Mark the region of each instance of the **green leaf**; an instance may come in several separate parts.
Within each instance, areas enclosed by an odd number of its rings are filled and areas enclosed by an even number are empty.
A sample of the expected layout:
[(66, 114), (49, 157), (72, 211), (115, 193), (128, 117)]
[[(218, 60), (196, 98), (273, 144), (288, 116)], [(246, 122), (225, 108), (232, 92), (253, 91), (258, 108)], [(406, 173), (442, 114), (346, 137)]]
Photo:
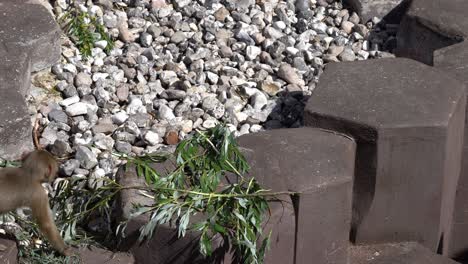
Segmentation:
[(213, 226), (215, 231), (223, 235), (227, 234), (226, 233), (226, 229), (222, 226), (216, 223), (215, 222)]
[(235, 198), (238, 200), (239, 204), (242, 208), (247, 208), (246, 206), (248, 202), (248, 200), (244, 198)]
[(200, 232), (206, 228), (207, 224), (207, 222), (206, 221), (203, 221), (193, 224), (193, 229), (196, 231), (200, 231)]
[(178, 236), (180, 237), (184, 237), (189, 223), (190, 215), (191, 211), (189, 209), (181, 218), (179, 224), (179, 229)]
[(244, 217), (245, 216), (243, 216), (236, 210), (232, 212), (234, 213), (233, 214), (240, 220), (245, 223), (246, 223), (246, 221)]
[(212, 248), (211, 239), (205, 234), (207, 233), (203, 233), (201, 236), (200, 241), (200, 249), (201, 253), (205, 256), (210, 256), (212, 253)]

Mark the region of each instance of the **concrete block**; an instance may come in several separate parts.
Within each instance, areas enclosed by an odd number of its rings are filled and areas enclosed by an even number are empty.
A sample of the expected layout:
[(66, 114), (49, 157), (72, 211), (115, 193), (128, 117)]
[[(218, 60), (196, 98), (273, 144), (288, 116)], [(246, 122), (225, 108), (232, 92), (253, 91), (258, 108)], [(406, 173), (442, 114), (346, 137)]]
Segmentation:
[(352, 135), (357, 141), (356, 175), (354, 180), (353, 215), (351, 240), (356, 243), (363, 244), (408, 241), (417, 241), (432, 250), (436, 251), (440, 243), (446, 244), (449, 239), (456, 188), (459, 175), (463, 138), (465, 111), (465, 90), (463, 84), (440, 71), (415, 61), (399, 58), (347, 63), (336, 63), (328, 65), (305, 109), (305, 125), (329, 129)]
[(350, 253), (351, 259), (350, 264), (455, 264), (459, 263), (452, 260), (436, 254), (425, 248), (419, 244), (414, 242), (402, 242), (404, 243), (384, 244), (361, 246), (352, 246), (350, 249)]
[[(302, 192), (299, 196), (292, 199), (287, 194), (280, 197), (286, 203), (270, 202), (271, 215), (265, 224), (265, 233), (272, 231), (271, 249), (267, 252), (265, 263), (277, 264), (292, 263), (309, 263), (312, 258), (319, 264), (332, 260), (336, 263), (346, 263), (348, 256), (347, 251), (351, 214), (352, 181), (355, 155), (355, 142), (351, 139), (332, 132), (308, 128), (277, 130), (248, 135), (239, 138), (239, 143), (252, 168), (250, 175), (255, 176), (264, 187), (273, 191), (295, 191)], [(148, 244), (136, 245), (135, 241), (138, 228), (147, 220), (143, 217), (132, 222), (127, 229), (129, 245), (126, 249), (130, 249), (138, 263), (220, 263), (234, 263), (228, 247), (221, 245), (219, 240), (214, 241), (215, 254), (213, 258), (203, 259), (198, 252), (197, 234), (190, 231), (184, 239), (176, 239), (176, 228), (172, 226), (162, 226)], [(130, 190), (125, 190), (118, 201), (121, 216), (128, 215), (130, 204), (137, 202), (143, 204), (151, 201), (133, 197), (138, 193)], [(119, 172), (118, 181), (127, 186), (143, 180), (136, 177), (134, 170), (129, 170), (125, 173)], [(170, 163), (156, 165), (158, 171), (163, 172), (171, 167)], [(303, 162), (306, 156), (308, 162)]]
[(18, 263), (18, 251), (17, 246), (15, 241), (5, 238), (1, 237), (3, 238), (0, 238), (0, 262), (6, 264), (14, 264)]
[[(445, 254), (458, 259), (468, 260), (468, 174), (468, 119), (465, 119), (465, 127), (464, 140), (463, 155), (461, 171), (456, 192), (455, 211), (454, 209), (453, 224), (451, 234), (451, 240), (447, 242)], [(435, 51), (434, 56), (434, 67), (438, 68), (452, 75), (457, 79), (463, 82), (468, 87), (468, 69), (467, 65), (468, 57), (468, 42), (463, 42), (458, 44), (457, 44)]]
[(23, 153), (31, 151), (33, 148), (31, 122), (24, 96), (28, 93), (30, 85), (30, 60), (27, 54), (21, 51), (23, 49), (7, 50), (0, 48), (0, 91), (2, 95), (0, 98), (0, 104), (2, 108), (0, 112), (0, 147), (0, 158), (11, 160), (20, 158)]
[[(120, 250), (128, 251), (133, 254), (137, 263), (147, 264), (154, 263), (190, 263), (189, 260), (195, 261), (201, 258), (197, 252), (198, 248), (197, 234), (193, 232), (188, 232), (184, 238), (180, 239), (177, 238), (177, 229), (175, 226), (165, 225), (158, 227), (152, 239), (146, 242), (140, 244), (137, 240), (139, 235), (139, 228), (149, 220), (149, 215), (142, 215), (129, 221), (125, 230), (125, 238)], [(135, 204), (144, 205), (148, 205), (152, 204), (152, 199), (142, 195), (138, 190), (130, 189), (121, 191), (117, 199), (117, 212), (116, 216), (118, 222), (130, 219), (130, 215)], [(129, 167), (125, 170), (122, 166), (116, 176), (118, 183), (124, 186), (138, 186), (145, 185), (144, 179), (138, 176), (134, 167)], [(157, 171), (160, 172), (159, 168), (163, 168), (166, 164), (155, 164)]]
[(24, 48), (31, 57), (31, 71), (37, 71), (49, 67), (58, 62), (60, 58), (60, 29), (52, 16), (46, 8), (42, 5), (17, 2), (18, 1), (0, 0), (0, 28), (0, 42), (10, 50), (15, 50), (15, 48)]
[(93, 247), (86, 247), (80, 248), (77, 252), (81, 260), (81, 263), (86, 264), (100, 264), (104, 263), (109, 264), (132, 264), (136, 263), (132, 255), (128, 253), (118, 252), (114, 252), (100, 248), (92, 246)]
[(400, 25), (400, 29), (397, 36), (397, 44), (396, 55), (400, 57), (405, 57), (414, 59), (429, 65), (433, 65), (433, 52), (438, 49), (452, 45), (462, 41), (468, 34), (468, 18), (466, 10), (468, 10), (468, 2), (463, 0), (446, 0), (442, 1), (436, 0), (413, 0), (410, 5), (407, 13), (404, 17)]
[[(148, 221), (149, 215), (141, 215), (128, 223), (125, 233), (127, 236), (121, 250), (130, 251), (135, 257), (137, 263), (149, 264), (152, 263), (179, 263), (192, 264), (219, 263), (232, 263), (232, 257), (229, 246), (223, 245), (221, 239), (215, 239), (213, 242), (214, 253), (212, 257), (208, 258), (204, 258), (200, 255), (198, 245), (199, 233), (190, 231), (182, 238), (177, 238), (177, 227), (174, 225), (164, 225), (159, 227), (156, 231), (152, 239), (142, 244), (137, 243), (137, 239), (139, 234), (139, 228)], [(279, 197), (287, 203), (282, 204), (274, 200), (270, 204), (271, 215), (265, 222), (264, 230), (266, 234), (272, 232), (270, 249), (265, 259), (265, 263), (292, 263), (294, 257), (295, 223), (294, 209), (290, 197), (286, 196)], [(117, 217), (118, 221), (128, 219), (134, 204), (148, 205), (152, 203), (152, 200), (141, 195), (138, 191), (129, 189), (122, 191), (118, 198)], [(134, 168), (130, 168), (125, 171), (121, 167), (117, 175), (118, 182), (125, 186), (144, 184), (144, 180), (138, 177)], [(167, 172), (174, 169), (172, 161), (152, 165), (154, 169), (163, 175)], [(194, 216), (193, 221), (204, 220), (204, 215)]]
[[(355, 150), (355, 142), (349, 138), (329, 131), (305, 128), (297, 129), (283, 129), (245, 135), (239, 138), (239, 143), (244, 150), (252, 168), (250, 175), (255, 176), (262, 185), (274, 191), (289, 191), (302, 192), (297, 197), (293, 197), (296, 215), (295, 263), (310, 263), (312, 259), (318, 264), (333, 263), (347, 263), (347, 249), (351, 217), (352, 175), (354, 170)], [(275, 257), (270, 263), (294, 263), (283, 260), (279, 261)], [(270, 251), (283, 254), (285, 246)]]
[(404, 0), (343, 0), (343, 3), (351, 7), (351, 9), (358, 13), (361, 19), (364, 23), (370, 20), (374, 17), (383, 18), (389, 22), (396, 23), (403, 14), (405, 10), (404, 6), (408, 5), (408, 1)]

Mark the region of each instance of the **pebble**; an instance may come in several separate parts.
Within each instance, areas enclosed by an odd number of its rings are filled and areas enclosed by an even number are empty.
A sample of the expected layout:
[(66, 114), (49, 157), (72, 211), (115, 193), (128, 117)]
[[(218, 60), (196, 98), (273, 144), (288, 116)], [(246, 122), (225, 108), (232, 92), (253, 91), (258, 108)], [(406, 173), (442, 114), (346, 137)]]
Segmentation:
[(355, 25), (355, 24), (351, 23), (353, 22), (347, 21), (343, 21), (341, 24), (341, 29), (348, 34), (351, 34), (353, 29)]
[(87, 109), (87, 104), (80, 102), (78, 102), (71, 105), (67, 106), (65, 110), (68, 115), (72, 117), (80, 115), (83, 115), (87, 113), (88, 107)]
[(93, 81), (92, 80), (90, 75), (84, 72), (80, 72), (75, 76), (74, 83), (76, 87), (85, 86), (91, 86)]
[(355, 54), (353, 50), (349, 48), (345, 48), (339, 55), (338, 57), (340, 60), (345, 62), (354, 61), (356, 58)]
[(110, 119), (101, 119), (92, 127), (92, 131), (95, 133), (101, 133), (108, 134), (113, 133), (116, 128), (116, 127), (112, 122)]
[(163, 71), (160, 75), (160, 79), (162, 83), (169, 86), (178, 81), (178, 79), (177, 74), (173, 71)]
[(153, 39), (152, 35), (148, 33), (144, 32), (140, 35), (140, 42), (143, 47), (150, 47), (152, 43)]
[(66, 142), (58, 139), (51, 145), (50, 150), (50, 152), (54, 155), (58, 157), (66, 157), (70, 152), (71, 154), (71, 148), (67, 141)]
[(112, 116), (112, 122), (117, 125), (121, 125), (125, 123), (125, 121), (129, 118), (128, 114), (124, 111), (122, 111), (117, 113)]
[(107, 175), (104, 174), (106, 174), (104, 170), (100, 168), (96, 168), (90, 175), (88, 179), (88, 188), (92, 189), (96, 189), (102, 187), (104, 184), (103, 178)]
[(175, 131), (168, 131), (165, 136), (164, 139), (165, 139), (165, 143), (169, 145), (177, 145), (179, 142), (179, 136), (177, 132)]
[(79, 102), (80, 101), (80, 97), (77, 95), (70, 97), (61, 101), (59, 104), (62, 106), (66, 107)]
[[(210, 128), (223, 122), (237, 135), (255, 133), (268, 128), (295, 127), (302, 125), (301, 110), (315, 87), (327, 63), (390, 57), (395, 45), (396, 26), (375, 18), (362, 25), (357, 14), (342, 8), (341, 1), (326, 0), (270, 1), (240, 0), (236, 1), (144, 0), (133, 1), (121, 0), (82, 1), (81, 8), (98, 16), (115, 42), (112, 50), (104, 51), (110, 45), (104, 40), (96, 40), (90, 59), (86, 61), (69, 40), (62, 47), (63, 61), (53, 66), (51, 72), (57, 80), (56, 86), (62, 97), (54, 107), (41, 108), (43, 131), (39, 142), (60, 155), (75, 155), (71, 162), (61, 167), (62, 175), (77, 177), (99, 178), (111, 175), (117, 164), (109, 161), (111, 151), (134, 155), (155, 151), (165, 145), (174, 145), (197, 129)], [(53, 3), (58, 15), (62, 14), (67, 1), (60, 0)]]
[(164, 120), (171, 120), (175, 118), (175, 116), (172, 109), (165, 105), (160, 105), (158, 111), (159, 119)]
[(254, 60), (259, 56), (261, 52), (261, 48), (260, 47), (252, 46), (248, 46), (246, 49), (246, 55), (249, 60)]
[(80, 161), (76, 159), (70, 159), (66, 161), (60, 167), (60, 172), (66, 176), (71, 176), (76, 169), (79, 168), (80, 164)]
[(179, 31), (175, 33), (174, 33), (171, 38), (171, 42), (177, 44), (178, 44), (186, 40), (186, 36), (184, 32), (180, 31)]
[(261, 86), (261, 89), (265, 92), (271, 96), (273, 96), (277, 94), (280, 90), (281, 88), (281, 84), (277, 82), (269, 81), (264, 81)]
[(295, 84), (300, 86), (304, 86), (305, 84), (304, 80), (299, 76), (293, 67), (286, 63), (283, 63), (279, 68), (277, 73), (279, 78), (280, 77), (285, 81), (291, 84)]
[(75, 158), (80, 162), (80, 166), (85, 169), (91, 169), (95, 167), (98, 163), (96, 154), (89, 149), (88, 147), (84, 146), (77, 146), (76, 151)]
[(119, 152), (122, 153), (127, 154), (131, 153), (132, 149), (132, 145), (130, 143), (122, 141), (116, 141), (115, 145), (115, 149)]
[(48, 115), (49, 120), (63, 123), (67, 123), (68, 119), (68, 116), (64, 111), (60, 110), (53, 110), (49, 112)]
[(256, 92), (252, 97), (252, 105), (255, 110), (261, 110), (268, 102), (268, 100), (266, 96), (261, 92)]
[(160, 138), (158, 134), (152, 131), (148, 131), (145, 135), (144, 138), (147, 143), (153, 146), (158, 144), (160, 140)]
[(203, 110), (204, 110), (211, 115), (218, 119), (222, 117), (223, 116), (225, 112), (225, 108), (223, 104), (215, 97), (211, 96), (204, 98), (202, 105)]
[(111, 151), (112, 150), (114, 145), (114, 141), (111, 136), (108, 136), (102, 133), (98, 133), (94, 135), (93, 141), (95, 146), (100, 149), (103, 150)]

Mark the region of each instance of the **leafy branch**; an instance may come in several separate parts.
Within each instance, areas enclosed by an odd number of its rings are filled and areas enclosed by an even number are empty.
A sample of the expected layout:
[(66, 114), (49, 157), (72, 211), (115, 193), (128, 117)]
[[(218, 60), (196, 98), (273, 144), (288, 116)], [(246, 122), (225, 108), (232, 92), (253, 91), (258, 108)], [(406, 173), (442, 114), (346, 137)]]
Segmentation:
[[(270, 240), (270, 234), (263, 234), (263, 225), (269, 216), (268, 202), (280, 195), (293, 195), (298, 194), (293, 192), (274, 192), (262, 188), (255, 178), (246, 176), (250, 168), (228, 129), (219, 126), (206, 131), (198, 131), (190, 138), (183, 140), (177, 147), (173, 154), (156, 154), (139, 157), (130, 157), (114, 153), (121, 158), (127, 160), (127, 164), (135, 167), (138, 175), (144, 178), (145, 184), (141, 186), (137, 185), (124, 186), (109, 178), (102, 178), (103, 186), (96, 188), (87, 189), (87, 179), (71, 178), (57, 180), (49, 194), (51, 207), (56, 217), (56, 222), (65, 240), (71, 244), (93, 243), (93, 241), (81, 227), (93, 216), (97, 215), (106, 219), (107, 231), (111, 231), (111, 212), (115, 196), (121, 191), (131, 189), (145, 191), (145, 195), (154, 199), (150, 206), (136, 206), (130, 218), (145, 214), (149, 216), (149, 220), (140, 229), (139, 241), (151, 238), (159, 225), (174, 224), (178, 227), (178, 237), (184, 237), (189, 229), (199, 233), (199, 249), (201, 254), (209, 258), (213, 253), (213, 240), (221, 237), (223, 244), (230, 245), (234, 258), (241, 263), (262, 263)], [(27, 259), (45, 258), (54, 259), (46, 242), (39, 248), (30, 248), (21, 250)], [(23, 228), (24, 240), (41, 237), (35, 223), (16, 217), (18, 224)], [(172, 164), (173, 169), (162, 174), (154, 169), (151, 164), (165, 162)], [(117, 226), (116, 234), (125, 229), (126, 221)], [(192, 217), (198, 214), (202, 216), (199, 222), (191, 221)]]
[[(269, 244), (270, 234), (263, 234), (262, 224), (266, 218), (269, 211), (267, 198), (273, 198), (282, 194), (297, 194), (292, 192), (273, 192), (261, 188), (256, 179), (243, 176), (248, 173), (249, 167), (230, 131), (222, 126), (218, 126), (205, 132), (197, 131), (192, 137), (181, 142), (172, 157), (175, 161), (174, 170), (163, 176), (150, 166), (151, 162), (171, 160), (167, 155), (154, 155), (136, 158), (128, 158), (128, 164), (135, 165), (138, 175), (144, 178), (148, 186), (119, 186), (120, 190), (125, 189), (139, 189), (152, 192), (154, 203), (150, 206), (138, 206), (130, 218), (149, 213), (149, 221), (140, 228), (140, 241), (153, 237), (156, 226), (175, 223), (178, 227), (178, 237), (183, 237), (189, 229), (200, 232), (199, 249), (204, 256), (209, 256), (213, 254), (212, 242), (215, 237), (221, 237), (223, 241), (231, 244), (235, 258), (242, 263), (263, 263), (264, 254)], [(202, 214), (205, 220), (195, 223), (190, 223), (191, 217), (197, 214)], [(124, 228), (124, 223), (118, 229)]]

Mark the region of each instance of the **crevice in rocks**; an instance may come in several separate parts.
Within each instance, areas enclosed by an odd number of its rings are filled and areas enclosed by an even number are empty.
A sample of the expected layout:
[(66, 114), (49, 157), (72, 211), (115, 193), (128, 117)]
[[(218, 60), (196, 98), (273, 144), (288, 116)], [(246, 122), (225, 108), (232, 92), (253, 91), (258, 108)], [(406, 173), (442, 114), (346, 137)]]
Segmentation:
[(296, 263), (297, 259), (297, 247), (298, 241), (297, 243), (298, 235), (298, 222), (299, 204), (300, 202), (299, 195), (290, 195), (294, 211), (295, 219), (295, 228), (294, 235), (295, 233), (294, 255), (294, 259), (293, 263)]
[(376, 173), (376, 167), (377, 149), (375, 143), (364, 143), (358, 142), (356, 153), (355, 174), (353, 184), (353, 203), (352, 207), (353, 209), (350, 236), (350, 241), (355, 243), (358, 237), (357, 230), (361, 223), (363, 218), (367, 215), (375, 195)]
[(308, 113), (306, 120), (306, 125), (338, 132), (350, 136), (356, 140), (357, 146), (356, 153), (355, 170), (353, 183), (352, 216), (350, 235), (350, 241), (354, 243), (358, 235), (356, 231), (362, 220), (369, 210), (375, 194), (377, 160), (377, 132), (374, 128), (351, 122), (347, 120), (336, 119), (335, 117), (325, 117), (315, 113), (313, 114)]
[(443, 254), (444, 246), (444, 235), (443, 231), (440, 235), (440, 236), (437, 248), (437, 254)]

